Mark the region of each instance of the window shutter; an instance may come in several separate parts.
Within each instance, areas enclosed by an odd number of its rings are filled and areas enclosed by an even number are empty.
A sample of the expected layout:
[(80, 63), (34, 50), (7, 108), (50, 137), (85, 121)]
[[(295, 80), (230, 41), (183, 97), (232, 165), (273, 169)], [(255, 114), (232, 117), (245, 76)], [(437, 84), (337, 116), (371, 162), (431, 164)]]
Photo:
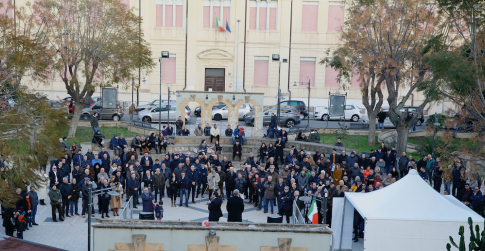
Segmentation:
[(267, 57), (255, 57), (254, 64), (254, 85), (257, 86), (268, 86), (268, 80), (269, 62), (269, 58)]
[(156, 27), (162, 27), (163, 25), (163, 5), (156, 5)]
[(251, 7), (250, 10), (250, 16), (249, 25), (249, 29), (254, 30), (256, 29), (256, 19), (257, 11), (257, 7)]
[(165, 5), (165, 27), (173, 27), (173, 5)]
[(340, 83), (337, 81), (338, 75), (338, 71), (334, 69), (329, 65), (326, 67), (325, 74), (325, 86), (328, 87), (340, 87)]
[(162, 83), (171, 84), (176, 83), (176, 57), (171, 55), (170, 54), (170, 58), (162, 60), (162, 73), (161, 80)]
[(344, 22), (344, 7), (346, 6), (339, 4), (334, 4), (330, 3), (329, 7), (327, 31), (330, 32), (341, 32)]
[(317, 31), (318, 13), (318, 2), (303, 2), (302, 9), (302, 31), (313, 31), (313, 32)]
[(203, 9), (203, 28), (210, 28), (210, 6), (204, 6)]
[(300, 78), (299, 82), (306, 83), (310, 80), (310, 82), (311, 86), (315, 86), (315, 70), (316, 58), (301, 58), (300, 61)]

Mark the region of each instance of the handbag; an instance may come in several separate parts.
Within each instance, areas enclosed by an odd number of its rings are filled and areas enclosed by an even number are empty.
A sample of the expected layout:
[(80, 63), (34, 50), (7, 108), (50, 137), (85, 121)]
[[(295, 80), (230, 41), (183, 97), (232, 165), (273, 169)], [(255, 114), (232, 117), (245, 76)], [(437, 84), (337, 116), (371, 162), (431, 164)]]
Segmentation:
[(29, 215), (29, 216), (26, 217), (26, 219), (27, 223), (32, 223), (33, 219), (33, 217)]
[(170, 187), (169, 180), (166, 180), (165, 184), (168, 189)]

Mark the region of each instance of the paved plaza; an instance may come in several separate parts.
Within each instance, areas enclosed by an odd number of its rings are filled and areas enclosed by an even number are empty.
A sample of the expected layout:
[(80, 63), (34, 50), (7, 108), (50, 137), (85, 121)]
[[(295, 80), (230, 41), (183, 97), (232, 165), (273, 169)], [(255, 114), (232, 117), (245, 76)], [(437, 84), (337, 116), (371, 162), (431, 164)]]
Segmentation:
[[(42, 244), (71, 251), (87, 251), (88, 225), (88, 218), (83, 218), (80, 216), (67, 217), (64, 222), (53, 222), (51, 214), (51, 207), (47, 198), (47, 206), (38, 205), (38, 212), (36, 216), (36, 222), (40, 225), (31, 227), (30, 230), (24, 232), (24, 240)], [(207, 209), (208, 195), (204, 195), (205, 199), (200, 197), (194, 200), (197, 202), (194, 204), (189, 201), (189, 207), (179, 207), (179, 198), (177, 198), (177, 207), (170, 207), (170, 198), (164, 197), (164, 214), (163, 221), (199, 221), (201, 222), (208, 219), (208, 211)], [(243, 222), (265, 223), (270, 213), (263, 214), (263, 210), (258, 211), (254, 204), (245, 202), (245, 210), (243, 214)], [(226, 199), (222, 206), (223, 216), (219, 222), (227, 222)], [(95, 218), (100, 218), (97, 208), (97, 199), (95, 195), (95, 216), (91, 220), (92, 224), (98, 224)], [(143, 211), (141, 203), (136, 210), (134, 208), (133, 219), (138, 219), (138, 214)], [(363, 250), (363, 241), (361, 238), (358, 243), (354, 243), (354, 250)], [(114, 218), (111, 211), (110, 217)], [(81, 206), (81, 200), (78, 205)], [(81, 207), (78, 212), (81, 213)], [(4, 232), (2, 227), (2, 234)]]

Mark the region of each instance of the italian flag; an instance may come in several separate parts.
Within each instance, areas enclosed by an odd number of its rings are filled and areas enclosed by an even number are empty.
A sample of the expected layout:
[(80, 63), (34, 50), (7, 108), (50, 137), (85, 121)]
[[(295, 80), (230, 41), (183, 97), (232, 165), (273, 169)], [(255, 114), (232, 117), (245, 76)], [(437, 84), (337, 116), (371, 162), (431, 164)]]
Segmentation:
[(216, 17), (216, 25), (222, 33), (222, 31), (225, 31), (225, 29), (222, 22), (221, 22), (217, 16)]
[(317, 201), (313, 200), (311, 206), (307, 215), (308, 219), (312, 221), (312, 224), (318, 224), (318, 211), (317, 207), (316, 202)]

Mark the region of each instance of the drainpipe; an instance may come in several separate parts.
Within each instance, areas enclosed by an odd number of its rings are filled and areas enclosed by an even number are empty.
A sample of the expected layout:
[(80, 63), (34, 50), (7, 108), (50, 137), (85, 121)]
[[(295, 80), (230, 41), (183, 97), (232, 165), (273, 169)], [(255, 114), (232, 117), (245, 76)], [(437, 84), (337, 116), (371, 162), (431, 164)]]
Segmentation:
[[(243, 67), (243, 88), (244, 92), (246, 92), (245, 85), (245, 73), (246, 51), (246, 38), (247, 32), (246, 28), (247, 22), (247, 6), (248, 0), (246, 0), (245, 5), (245, 19), (244, 32), (244, 44)], [(237, 79), (236, 80), (237, 82)]]
[(188, 33), (188, 0), (186, 0), (186, 29), (185, 46), (185, 81), (183, 90), (184, 92), (187, 86), (187, 55)]
[(289, 45), (289, 49), (288, 66), (288, 87), (287, 87), (289, 94), (289, 100), (291, 100), (290, 80), (290, 73), (291, 57), (292, 35), (292, 12), (293, 0), (291, 1), (290, 14), (290, 28)]

